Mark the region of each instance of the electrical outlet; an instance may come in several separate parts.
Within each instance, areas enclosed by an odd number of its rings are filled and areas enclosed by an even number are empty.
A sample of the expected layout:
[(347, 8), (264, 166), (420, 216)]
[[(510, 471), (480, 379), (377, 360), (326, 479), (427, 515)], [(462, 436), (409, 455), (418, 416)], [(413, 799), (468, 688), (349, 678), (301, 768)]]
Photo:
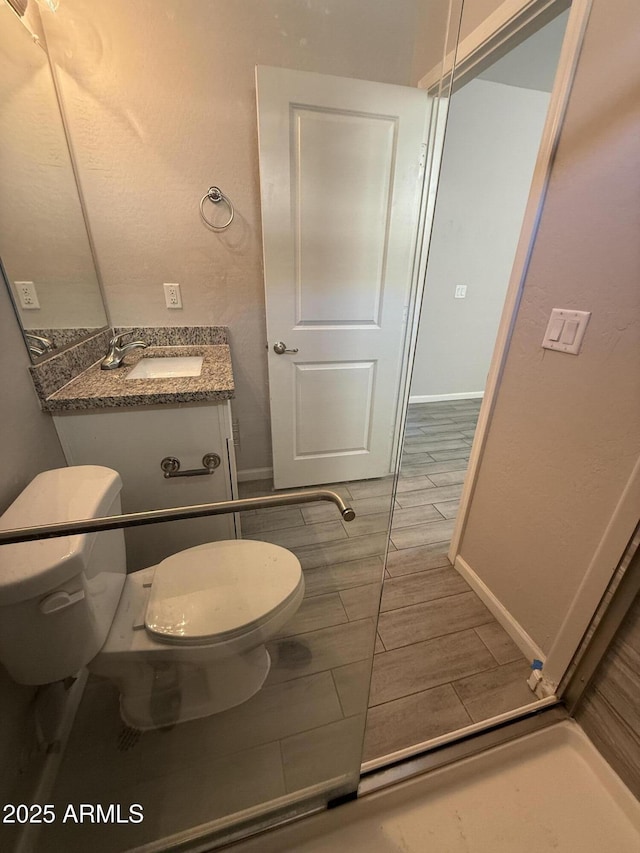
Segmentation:
[(180, 287), (179, 283), (164, 283), (163, 287), (164, 287), (166, 307), (170, 309), (178, 309), (182, 308), (182, 301)]
[(467, 286), (465, 285), (457, 285), (455, 288), (455, 298), (466, 298)]
[(19, 303), (22, 308), (29, 310), (40, 309), (40, 305), (34, 283), (30, 281), (16, 281), (14, 284), (18, 297)]

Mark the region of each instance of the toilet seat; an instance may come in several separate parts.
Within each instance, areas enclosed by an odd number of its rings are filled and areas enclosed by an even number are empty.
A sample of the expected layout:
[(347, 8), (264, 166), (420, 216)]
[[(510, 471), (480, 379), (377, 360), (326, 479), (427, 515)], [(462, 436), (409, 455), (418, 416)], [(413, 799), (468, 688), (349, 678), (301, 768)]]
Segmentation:
[(280, 546), (249, 540), (231, 540), (205, 544), (174, 554), (156, 566), (145, 616), (145, 629), (157, 642), (193, 646), (227, 641), (256, 629), (273, 618), (301, 595), (304, 583), (301, 567), (295, 555)]

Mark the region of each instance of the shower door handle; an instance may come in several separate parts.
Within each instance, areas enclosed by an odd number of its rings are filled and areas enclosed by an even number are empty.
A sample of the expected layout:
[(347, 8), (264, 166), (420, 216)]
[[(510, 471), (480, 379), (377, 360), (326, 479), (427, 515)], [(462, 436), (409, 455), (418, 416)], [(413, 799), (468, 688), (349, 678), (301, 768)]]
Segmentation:
[(276, 354), (281, 355), (287, 353), (294, 354), (298, 352), (298, 348), (291, 349), (287, 349), (285, 342), (279, 341), (274, 344), (273, 349)]

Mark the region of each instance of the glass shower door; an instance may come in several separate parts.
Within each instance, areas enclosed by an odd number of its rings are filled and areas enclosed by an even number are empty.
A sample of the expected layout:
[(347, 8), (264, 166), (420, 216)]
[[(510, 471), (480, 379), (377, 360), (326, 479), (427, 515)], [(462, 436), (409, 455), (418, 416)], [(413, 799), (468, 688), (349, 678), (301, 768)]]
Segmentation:
[[(325, 501), (252, 508), (239, 513), (239, 539), (284, 547), (298, 559), (304, 576), (304, 596), (296, 612), (266, 640), (270, 668), (263, 685), (251, 698), (219, 712), (183, 721), (162, 715), (159, 724), (138, 728), (123, 711), (118, 681), (93, 669), (39, 693), (38, 712), (47, 716), (46, 702), (59, 702), (60, 726), (42, 735), (48, 749), (27, 799), (53, 806), (54, 822), (21, 826), (11, 841), (17, 851), (157, 851), (216, 847), (287, 818), (311, 812), (355, 793), (360, 777), (373, 655), (379, 648), (376, 624), (389, 541), (389, 530), (404, 419), (417, 292), (430, 224), (429, 205), (434, 147), (430, 119), (425, 140), (418, 142), (411, 167), (417, 183), (405, 221), (404, 281), (389, 275), (379, 290), (379, 302), (393, 298), (398, 309), (393, 319), (394, 347), (370, 357), (372, 375), (383, 372), (385, 357), (393, 361), (392, 378), (375, 404), (385, 431), (385, 463), (380, 471), (349, 470), (334, 459), (324, 478), (320, 451), (312, 481), (299, 483), (301, 489), (333, 489), (356, 512), (353, 521), (343, 518), (334, 504)], [(174, 23), (172, 3), (157, 0), (154, 9), (167, 5), (153, 50), (184, 50), (184, 72), (212, 61), (210, 39), (201, 40), (202, 29), (217, 36), (220, 52), (250, 90), (255, 61), (387, 88), (414, 88), (420, 76), (442, 60), (447, 34), (458, 29), (435, 12), (435, 3), (362, 5), (357, 15), (342, 4), (286, 5), (250, 1), (250, 17), (235, 4), (193, 4), (194, 16)], [(219, 306), (230, 297), (223, 287), (249, 242), (259, 241), (256, 130), (251, 91), (242, 103), (221, 99), (214, 114), (229, 119), (238, 147), (246, 146), (250, 179), (234, 197), (238, 230), (216, 242), (217, 264), (227, 263)], [(169, 555), (203, 542), (203, 519), (160, 522), (144, 529), (148, 547), (141, 547), (141, 531), (126, 530), (130, 574), (140, 574), (141, 588), (149, 587), (156, 564), (140, 554)], [(96, 4), (90, 12), (80, 0), (69, 0), (66, 12), (89, 53), (139, 33), (138, 9), (125, 3)], [(231, 316), (231, 349), (237, 381), (236, 406), (241, 407), (253, 393), (267, 398), (267, 377), (262, 362), (253, 374), (243, 359), (243, 337), (235, 338)], [(250, 462), (259, 452), (245, 442), (237, 454), (243, 473), (237, 487), (240, 498), (279, 494), (267, 469)], [(363, 414), (351, 386), (330, 383), (303, 389), (319, 420), (323, 411), (322, 395), (334, 391), (337, 407)], [(154, 666), (151, 700), (174, 693), (178, 705), (185, 684), (169, 654), (166, 661)], [(135, 116), (140, 78), (114, 49), (114, 79), (122, 79), (122, 115)], [(317, 249), (314, 264), (339, 267), (353, 230), (343, 216), (343, 225), (329, 233), (336, 246)], [(306, 176), (332, 159), (319, 143), (304, 151)], [(65, 35), (59, 22), (44, 22), (53, 55), (64, 56)], [(97, 73), (85, 82), (96, 103), (109, 102), (108, 85)], [(391, 214), (379, 205), (358, 234), (374, 225), (385, 236)], [(143, 610), (133, 616), (132, 648), (146, 633)], [(391, 145), (399, 133), (393, 116), (379, 114)], [(61, 74), (62, 101), (75, 99), (70, 80)], [(100, 232), (101, 212), (88, 201), (89, 218)], [(178, 105), (166, 104), (168, 122), (182, 120)], [(243, 308), (256, 312), (263, 334), (262, 306), (259, 299)], [(380, 269), (390, 262), (386, 245), (377, 247)], [(330, 107), (330, 122), (344, 119), (344, 107)], [(366, 161), (372, 152), (363, 144), (353, 162)], [(361, 332), (344, 322), (336, 322), (347, 335)], [(331, 363), (331, 346), (314, 363)], [(398, 158), (390, 157), (389, 170), (404, 168)], [(197, 654), (190, 665), (197, 681), (199, 664)], [(392, 173), (377, 186), (394, 186)], [(227, 446), (205, 448), (225, 456)], [(150, 157), (159, 142), (147, 139)], [(318, 118), (313, 103), (305, 118)], [(266, 433), (277, 428), (266, 416)], [(402, 211), (393, 227), (402, 231)], [(343, 204), (336, 191), (326, 196)], [(347, 348), (344, 363), (355, 359)], [(251, 443), (253, 423), (245, 427)], [(268, 186), (262, 203), (270, 204)], [(156, 509), (160, 501), (139, 508)], [(175, 417), (189, 411), (175, 408)]]

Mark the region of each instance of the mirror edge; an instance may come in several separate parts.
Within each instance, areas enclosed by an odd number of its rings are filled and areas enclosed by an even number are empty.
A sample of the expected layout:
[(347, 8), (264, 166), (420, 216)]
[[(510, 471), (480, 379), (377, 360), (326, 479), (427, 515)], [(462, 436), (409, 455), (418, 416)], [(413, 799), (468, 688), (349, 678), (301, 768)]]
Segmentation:
[(3, 280), (8, 291), (13, 309), (27, 352), (32, 364), (39, 364), (105, 329), (113, 327), (92, 231), (85, 199), (80, 180), (75, 153), (62, 98), (56, 69), (49, 53), (44, 29), (38, 7), (34, 4), (28, 20), (18, 12), (9, 0), (5, 0), (14, 15), (30, 35), (35, 46), (41, 49), (45, 54), (65, 141), (83, 222), (105, 316), (105, 323), (98, 327), (66, 344), (40, 356), (35, 356), (30, 349), (23, 324), (7, 272), (0, 256), (0, 276)]

